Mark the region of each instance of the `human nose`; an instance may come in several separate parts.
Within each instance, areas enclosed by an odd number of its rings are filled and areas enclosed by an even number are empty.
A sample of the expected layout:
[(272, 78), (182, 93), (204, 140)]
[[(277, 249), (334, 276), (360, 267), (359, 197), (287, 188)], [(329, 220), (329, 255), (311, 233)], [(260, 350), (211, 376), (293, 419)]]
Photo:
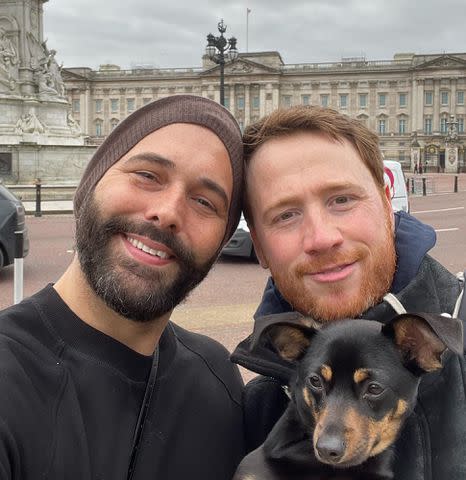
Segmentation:
[(176, 233), (178, 232), (182, 223), (184, 203), (184, 194), (179, 188), (171, 187), (166, 189), (162, 192), (158, 192), (155, 198), (150, 198), (148, 206), (145, 212), (145, 216), (146, 220), (153, 222), (160, 228), (170, 230)]
[(343, 236), (340, 227), (337, 223), (336, 220), (326, 213), (319, 209), (317, 209), (307, 213), (305, 221), (303, 225), (304, 229), (303, 244), (304, 242), (304, 251), (310, 254), (329, 250), (342, 244), (343, 242)]

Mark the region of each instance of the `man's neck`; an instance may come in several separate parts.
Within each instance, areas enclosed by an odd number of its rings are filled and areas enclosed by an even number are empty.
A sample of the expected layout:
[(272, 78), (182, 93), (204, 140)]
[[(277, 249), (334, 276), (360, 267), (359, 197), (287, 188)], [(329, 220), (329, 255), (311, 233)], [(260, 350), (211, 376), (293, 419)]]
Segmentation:
[(143, 355), (152, 355), (169, 320), (171, 312), (163, 316), (148, 322), (136, 322), (123, 317), (107, 306), (102, 299), (98, 297), (87, 281), (80, 267), (79, 262), (76, 257), (71, 264), (54, 286), (56, 291), (71, 310), (83, 321), (92, 327), (111, 337), (135, 351)]

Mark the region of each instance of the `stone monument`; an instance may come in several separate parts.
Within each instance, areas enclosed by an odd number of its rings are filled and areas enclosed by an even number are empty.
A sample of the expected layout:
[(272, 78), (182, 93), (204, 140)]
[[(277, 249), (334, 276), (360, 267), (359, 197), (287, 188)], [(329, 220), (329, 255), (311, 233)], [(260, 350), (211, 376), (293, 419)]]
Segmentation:
[[(83, 147), (85, 142), (78, 123), (71, 116), (69, 103), (65, 97), (65, 89), (61, 74), (61, 68), (56, 59), (56, 50), (49, 48), (43, 34), (43, 4), (49, 0), (1, 0), (0, 5), (0, 178), (13, 183), (25, 183), (38, 177), (56, 181), (63, 181), (73, 177), (79, 177), (84, 162), (89, 156), (89, 152), (65, 147)], [(67, 161), (75, 166), (70, 169), (66, 166)]]
[(454, 115), (450, 115), (450, 119), (447, 123), (448, 130), (445, 139), (445, 173), (458, 173), (458, 153), (459, 141), (457, 129), (458, 122), (455, 120)]

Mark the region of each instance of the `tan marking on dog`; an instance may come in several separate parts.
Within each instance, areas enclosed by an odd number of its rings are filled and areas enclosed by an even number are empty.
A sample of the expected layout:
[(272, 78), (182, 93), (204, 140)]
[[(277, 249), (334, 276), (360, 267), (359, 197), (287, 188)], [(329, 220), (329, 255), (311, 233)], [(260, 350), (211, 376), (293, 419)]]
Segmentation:
[(293, 361), (299, 358), (302, 353), (306, 350), (310, 343), (309, 339), (305, 335), (301, 330), (291, 327), (283, 326), (273, 334), (272, 341), (281, 357), (289, 361)]
[(369, 448), (368, 441), (370, 437), (369, 432), (368, 418), (361, 415), (353, 408), (349, 408), (343, 418), (343, 422), (345, 430), (345, 437), (346, 447), (345, 452), (340, 462), (346, 462), (350, 461), (354, 458), (363, 455), (367, 457)]
[(328, 415), (328, 410), (329, 409), (325, 408), (319, 412), (316, 411), (315, 422), (315, 426), (314, 430), (313, 437), (314, 450), (316, 450), (316, 444), (321, 432), (322, 432), (326, 419)]
[(302, 391), (304, 400), (307, 405), (309, 406), (310, 410), (315, 422), (317, 422), (317, 412), (315, 404), (314, 399), (307, 388), (305, 386)]
[(353, 377), (354, 383), (358, 384), (362, 382), (368, 378), (369, 376), (369, 372), (367, 369), (361, 368), (363, 369), (358, 369), (354, 371)]
[(329, 383), (330, 383), (332, 379), (333, 373), (331, 368), (329, 365), (323, 364), (321, 367), (320, 371), (322, 376), (328, 384)]
[(302, 317), (298, 322), (307, 327), (316, 329), (317, 330), (321, 329), (323, 325), (315, 320), (311, 317)]
[(375, 456), (383, 451), (393, 444), (396, 439), (398, 433), (402, 422), (403, 417), (407, 410), (407, 402), (401, 399), (398, 402), (396, 407), (393, 411), (388, 413), (383, 419), (378, 422), (371, 422), (371, 426), (372, 436), (376, 438), (370, 451), (369, 456)]

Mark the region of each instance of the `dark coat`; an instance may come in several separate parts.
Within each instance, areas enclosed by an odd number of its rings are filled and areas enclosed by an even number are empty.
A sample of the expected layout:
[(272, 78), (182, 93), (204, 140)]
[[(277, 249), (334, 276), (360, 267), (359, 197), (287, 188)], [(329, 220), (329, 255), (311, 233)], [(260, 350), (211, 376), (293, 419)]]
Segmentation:
[[(414, 412), (408, 420), (397, 441), (395, 448), (395, 479), (400, 480), (465, 480), (466, 473), (466, 365), (464, 356), (449, 355), (442, 370), (425, 375), (421, 381), (417, 405)], [(398, 258), (397, 272), (391, 290), (408, 312), (452, 313), (462, 287), (460, 281), (425, 252), (432, 247), (432, 230), (406, 214), (397, 217), (397, 239), (396, 243)], [(252, 357), (249, 350), (250, 337), (239, 344), (232, 356), (233, 361), (261, 375), (246, 385), (244, 396), (245, 420), (249, 451), (262, 443), (289, 403), (284, 389), (290, 377), (290, 366), (271, 350), (260, 352)], [(279, 293), (268, 290), (270, 295), (265, 294), (264, 301), (271, 300), (268, 304), (264, 303), (258, 309), (259, 314), (280, 313), (289, 307)], [(373, 319), (384, 323), (391, 319), (396, 313), (390, 304), (384, 301), (362, 314), (361, 318)], [(410, 226), (416, 230), (416, 235), (410, 235)]]

